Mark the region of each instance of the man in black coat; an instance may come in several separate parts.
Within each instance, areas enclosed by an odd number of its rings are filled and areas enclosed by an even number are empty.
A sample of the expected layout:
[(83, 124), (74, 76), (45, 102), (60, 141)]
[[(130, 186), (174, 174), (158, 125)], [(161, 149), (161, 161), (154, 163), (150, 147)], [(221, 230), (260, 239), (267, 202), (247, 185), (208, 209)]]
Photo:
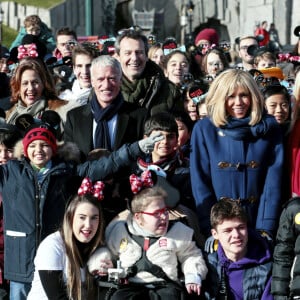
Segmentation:
[(147, 110), (133, 103), (129, 103), (124, 100), (120, 91), (122, 72), (120, 64), (115, 58), (107, 55), (103, 55), (96, 58), (92, 61), (91, 72), (92, 91), (90, 95), (88, 104), (74, 109), (68, 112), (65, 128), (64, 140), (76, 143), (83, 154), (84, 159), (92, 149), (102, 148), (113, 151), (119, 148), (125, 143), (131, 143), (143, 137), (143, 125), (147, 114)]
[(116, 53), (120, 62), (123, 71), (121, 90), (125, 101), (138, 104), (139, 106), (147, 108), (150, 114), (163, 111), (167, 111), (171, 112), (178, 109), (183, 109), (183, 102), (179, 88), (166, 78), (161, 68), (152, 61), (148, 59), (147, 54), (148, 49), (147, 38), (140, 32), (136, 30), (124, 30), (117, 38), (115, 44)]

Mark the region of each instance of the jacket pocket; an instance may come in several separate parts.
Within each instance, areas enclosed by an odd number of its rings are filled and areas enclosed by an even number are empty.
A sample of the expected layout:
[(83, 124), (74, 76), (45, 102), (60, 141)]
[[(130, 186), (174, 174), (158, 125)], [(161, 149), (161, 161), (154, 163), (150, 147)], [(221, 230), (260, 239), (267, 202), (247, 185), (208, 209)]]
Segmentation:
[(26, 278), (31, 275), (34, 269), (34, 258), (36, 250), (35, 237), (35, 231), (29, 232), (18, 231), (10, 230), (5, 230), (5, 249), (4, 253), (5, 269), (5, 273), (10, 275), (9, 277), (16, 275), (20, 278), (20, 276)]

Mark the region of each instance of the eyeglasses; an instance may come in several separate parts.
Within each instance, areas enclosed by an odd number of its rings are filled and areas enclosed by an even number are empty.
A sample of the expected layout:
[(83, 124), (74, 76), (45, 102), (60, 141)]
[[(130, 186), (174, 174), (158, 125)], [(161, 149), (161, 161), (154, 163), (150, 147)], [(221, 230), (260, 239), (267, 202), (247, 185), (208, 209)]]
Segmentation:
[(276, 77), (269, 77), (265, 78), (264, 75), (261, 74), (257, 76), (256, 75), (255, 80), (256, 82), (260, 88), (264, 88), (270, 86), (281, 86), (279, 79)]
[(164, 207), (164, 208), (156, 210), (153, 212), (148, 212), (142, 211), (138, 212), (140, 213), (152, 216), (156, 218), (160, 218), (162, 215), (167, 216), (169, 212), (167, 207)]
[(148, 39), (148, 44), (151, 45), (151, 46), (156, 44), (157, 42), (156, 36), (152, 35), (149, 35), (147, 41)]
[(64, 47), (68, 46), (69, 47), (73, 47), (77, 45), (78, 44), (76, 40), (72, 40), (62, 43), (58, 43), (59, 46)]
[(230, 48), (231, 50), (231, 46), (230, 42), (224, 41), (219, 43), (219, 48), (223, 50), (225, 52), (229, 52)]
[(134, 32), (142, 33), (142, 28), (140, 26), (136, 25), (132, 26), (130, 28), (126, 28), (122, 29), (117, 32), (119, 34), (117, 35), (122, 35), (127, 33)]

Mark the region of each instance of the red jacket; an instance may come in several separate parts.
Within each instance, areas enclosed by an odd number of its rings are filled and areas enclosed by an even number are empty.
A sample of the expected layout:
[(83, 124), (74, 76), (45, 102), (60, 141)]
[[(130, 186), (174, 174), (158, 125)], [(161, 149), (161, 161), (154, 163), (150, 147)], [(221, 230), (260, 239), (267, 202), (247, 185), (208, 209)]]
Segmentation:
[(264, 36), (264, 39), (263, 40), (259, 42), (259, 46), (262, 47), (260, 46), (265, 46), (269, 43), (270, 39), (270, 36), (268, 31), (262, 28), (258, 28), (255, 32), (255, 36), (262, 35)]
[(300, 196), (300, 119), (298, 119), (295, 124), (291, 133), (290, 134), (288, 144), (288, 148), (287, 150), (289, 166), (290, 176), (290, 185), (292, 194)]

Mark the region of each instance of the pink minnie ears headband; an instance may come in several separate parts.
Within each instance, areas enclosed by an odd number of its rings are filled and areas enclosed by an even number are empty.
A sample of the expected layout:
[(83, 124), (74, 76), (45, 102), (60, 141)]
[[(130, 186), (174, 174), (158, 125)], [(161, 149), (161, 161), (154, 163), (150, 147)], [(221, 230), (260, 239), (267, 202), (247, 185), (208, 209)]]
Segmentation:
[(18, 48), (18, 59), (22, 59), (26, 57), (31, 57), (36, 58), (38, 57), (38, 53), (36, 44), (32, 43), (33, 44), (25, 45), (27, 46), (21, 45)]
[(93, 184), (90, 178), (86, 177), (87, 178), (84, 178), (78, 190), (78, 195), (82, 196), (83, 195), (89, 194), (93, 196), (99, 200), (100, 201), (104, 199), (104, 194), (103, 192), (105, 185), (102, 181), (96, 181), (94, 185)]
[(154, 186), (154, 184), (150, 170), (147, 170), (143, 172), (140, 177), (134, 174), (130, 175), (129, 179), (130, 181), (131, 189), (134, 194), (136, 194), (142, 190), (144, 188), (149, 188)]
[(278, 56), (279, 61), (282, 62), (286, 62), (284, 61), (291, 62), (298, 62), (296, 63), (300, 62), (300, 56), (293, 56), (292, 54), (288, 53), (279, 53)]

